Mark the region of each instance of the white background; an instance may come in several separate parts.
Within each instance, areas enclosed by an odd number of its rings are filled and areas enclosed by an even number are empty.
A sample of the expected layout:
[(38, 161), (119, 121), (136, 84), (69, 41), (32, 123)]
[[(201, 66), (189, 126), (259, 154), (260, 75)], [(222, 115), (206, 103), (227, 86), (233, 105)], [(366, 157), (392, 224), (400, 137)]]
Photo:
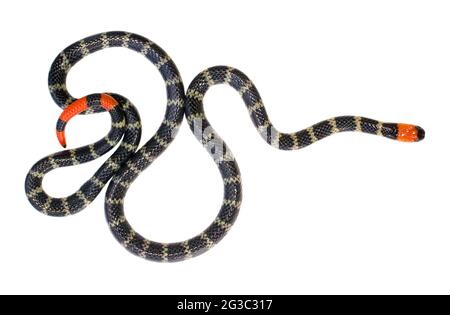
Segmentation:
[[(0, 293), (24, 293), (275, 294), (356, 293), (450, 293), (450, 245), (449, 168), (450, 7), (448, 1), (225, 1), (78, 1), (74, 3), (35, 1), (0, 2), (0, 27), (2, 31), (0, 67), (2, 118), (0, 241)], [(425, 142), (406, 144), (364, 134), (339, 134), (297, 152), (282, 152), (269, 147), (258, 135), (238, 94), (228, 86), (214, 87), (206, 96), (205, 105), (210, 122), (234, 151), (242, 172), (244, 192), (240, 217), (226, 238), (206, 254), (178, 264), (158, 264), (132, 256), (115, 241), (104, 220), (103, 192), (86, 210), (70, 218), (49, 218), (35, 211), (26, 199), (23, 186), (26, 173), (36, 160), (60, 149), (54, 131), (60, 110), (52, 101), (47, 89), (47, 74), (54, 57), (68, 45), (84, 37), (107, 30), (125, 30), (146, 36), (164, 48), (176, 63), (187, 86), (196, 74), (210, 66), (225, 64), (241, 69), (256, 83), (275, 127), (283, 131), (295, 131), (335, 115), (354, 114), (381, 120), (419, 124), (428, 131)], [(200, 232), (214, 219), (222, 200), (222, 181), (212, 159), (197, 142), (185, 122), (173, 144), (130, 188), (125, 205), (127, 217), (139, 232), (155, 241), (182, 241)], [(162, 120), (165, 109), (165, 85), (153, 65), (139, 55), (124, 49), (110, 49), (87, 57), (69, 73), (68, 87), (77, 98), (93, 92), (115, 91), (129, 97), (140, 110), (144, 127), (143, 140), (149, 139)], [(91, 176), (101, 161), (56, 171), (44, 178), (45, 189), (54, 196), (69, 195)], [(70, 148), (94, 142), (109, 130), (108, 114), (76, 117), (67, 128), (68, 144)]]

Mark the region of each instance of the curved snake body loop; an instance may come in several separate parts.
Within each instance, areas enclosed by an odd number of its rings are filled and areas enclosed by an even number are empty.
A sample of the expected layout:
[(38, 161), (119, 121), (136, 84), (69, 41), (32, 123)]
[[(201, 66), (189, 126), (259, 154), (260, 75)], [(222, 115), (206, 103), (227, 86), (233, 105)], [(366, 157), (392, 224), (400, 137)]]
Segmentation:
[[(27, 176), (25, 182), (25, 188), (27, 196), (32, 205), (39, 211), (50, 216), (67, 216), (77, 213), (87, 207), (96, 197), (121, 165), (129, 159), (136, 149), (139, 143), (141, 135), (140, 118), (136, 108), (124, 97), (114, 93), (109, 93), (117, 101), (117, 105), (109, 111), (111, 115), (111, 129), (107, 136), (91, 145), (55, 153), (43, 158), (34, 164)], [(78, 191), (67, 197), (61, 198), (54, 198), (48, 195), (42, 188), (42, 182), (45, 174), (57, 168), (81, 164), (91, 161), (107, 153), (120, 142), (123, 135), (123, 139), (120, 146), (103, 164), (88, 181), (83, 184)], [(86, 105), (87, 110), (98, 112), (105, 109), (101, 106), (101, 94), (94, 94), (77, 100), (75, 104)], [(68, 112), (66, 110), (60, 117), (57, 123), (57, 135), (61, 145), (65, 147), (64, 129)], [(136, 124), (139, 128), (130, 128), (125, 126)]]
[[(407, 142), (421, 141), (425, 135), (424, 129), (413, 125), (381, 122), (368, 118), (353, 116), (334, 117), (297, 132), (288, 134), (280, 132), (271, 124), (259, 93), (250, 79), (237, 69), (224, 66), (212, 67), (202, 72), (192, 81), (185, 95), (181, 77), (174, 63), (160, 47), (139, 35), (121, 32), (109, 32), (89, 37), (66, 48), (53, 63), (49, 77), (49, 86), (53, 99), (64, 110), (57, 124), (57, 137), (65, 147), (64, 129), (68, 120), (75, 115), (108, 111), (112, 118), (112, 128), (107, 136), (94, 144), (76, 149), (59, 152), (42, 159), (32, 167), (26, 178), (25, 189), (29, 200), (36, 209), (48, 215), (61, 216), (77, 213), (88, 205), (100, 192), (104, 185), (111, 179), (106, 192), (105, 210), (110, 229), (117, 240), (132, 253), (152, 261), (180, 261), (203, 253), (221, 240), (230, 229), (237, 217), (241, 204), (242, 192), (239, 168), (229, 148), (211, 126), (206, 117), (203, 107), (203, 98), (208, 89), (215, 84), (228, 84), (239, 92), (259, 133), (268, 144), (283, 150), (293, 150), (302, 148), (333, 134), (346, 131), (358, 131)], [(163, 152), (172, 141), (183, 119), (184, 109), (190, 128), (196, 137), (214, 158), (223, 179), (224, 187), (224, 199), (217, 217), (202, 233), (184, 242), (160, 243), (148, 240), (136, 232), (127, 221), (124, 212), (124, 199), (128, 189), (137, 176)], [(89, 54), (108, 47), (126, 47), (141, 53), (157, 67), (165, 80), (168, 100), (166, 113), (163, 122), (154, 136), (137, 151), (141, 133), (140, 118), (134, 106), (126, 98), (114, 93), (94, 94), (78, 100), (70, 96), (65, 84), (68, 71), (77, 62)], [(76, 193), (66, 198), (53, 198), (46, 194), (42, 187), (42, 180), (45, 174), (55, 168), (88, 162), (106, 153), (119, 143), (123, 134), (123, 138), (118, 149)]]

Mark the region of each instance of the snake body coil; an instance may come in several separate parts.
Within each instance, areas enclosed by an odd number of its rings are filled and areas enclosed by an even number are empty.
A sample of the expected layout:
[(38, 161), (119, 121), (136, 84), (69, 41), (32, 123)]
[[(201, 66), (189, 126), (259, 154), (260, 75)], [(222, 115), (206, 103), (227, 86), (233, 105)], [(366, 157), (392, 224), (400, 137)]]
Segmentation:
[[(213, 67), (202, 72), (192, 81), (185, 95), (181, 77), (173, 61), (159, 46), (139, 35), (122, 32), (109, 32), (88, 37), (66, 48), (56, 59), (52, 65), (49, 76), (49, 86), (51, 94), (57, 105), (64, 109), (57, 123), (57, 135), (61, 144), (65, 147), (64, 127), (74, 115), (109, 111), (113, 125), (108, 135), (96, 143), (76, 149), (62, 151), (43, 158), (33, 166), (26, 177), (25, 190), (30, 203), (39, 211), (52, 216), (66, 216), (79, 212), (92, 202), (110, 180), (106, 193), (105, 210), (110, 229), (117, 240), (132, 253), (152, 261), (178, 261), (198, 255), (210, 248), (224, 237), (236, 220), (240, 207), (242, 195), (241, 179), (237, 163), (228, 147), (207, 121), (203, 107), (203, 97), (211, 85), (224, 83), (230, 85), (241, 94), (254, 124), (266, 142), (282, 150), (293, 150), (302, 148), (335, 133), (346, 131), (359, 131), (407, 142), (421, 141), (426, 134), (422, 128), (412, 125), (392, 123), (384, 123), (363, 117), (345, 116), (332, 118), (295, 133), (288, 134), (277, 131), (270, 122), (258, 91), (248, 77), (239, 70), (223, 66)], [(193, 133), (215, 160), (224, 182), (224, 199), (216, 219), (200, 234), (184, 242), (160, 243), (147, 240), (131, 227), (124, 214), (124, 199), (128, 189), (137, 176), (157, 158), (173, 140), (185, 114)], [(113, 93), (94, 94), (80, 99), (73, 98), (66, 89), (66, 77), (72, 66), (89, 54), (108, 47), (125, 47), (142, 54), (154, 64), (161, 74), (166, 84), (167, 98), (167, 108), (163, 122), (154, 136), (137, 151), (142, 129), (137, 109), (124, 97)], [(45, 174), (56, 168), (80, 164), (96, 159), (120, 143), (118, 149), (77, 192), (65, 198), (53, 198), (43, 191), (42, 181)]]

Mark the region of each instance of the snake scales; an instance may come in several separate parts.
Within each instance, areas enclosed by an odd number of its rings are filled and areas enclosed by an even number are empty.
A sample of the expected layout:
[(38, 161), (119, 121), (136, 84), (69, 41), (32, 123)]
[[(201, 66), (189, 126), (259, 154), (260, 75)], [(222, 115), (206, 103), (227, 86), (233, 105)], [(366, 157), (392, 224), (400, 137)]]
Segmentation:
[[(408, 142), (421, 141), (426, 134), (422, 128), (408, 124), (384, 123), (371, 119), (353, 116), (342, 116), (329, 119), (297, 132), (289, 134), (278, 132), (270, 122), (258, 91), (248, 77), (237, 69), (223, 66), (212, 67), (199, 74), (191, 83), (185, 94), (181, 77), (173, 61), (159, 46), (142, 36), (123, 32), (109, 32), (88, 37), (69, 46), (60, 53), (52, 64), (49, 76), (49, 90), (56, 104), (64, 110), (57, 123), (57, 138), (65, 148), (64, 129), (70, 118), (78, 114), (88, 114), (107, 111), (111, 114), (112, 127), (107, 136), (91, 145), (55, 153), (41, 159), (30, 169), (25, 181), (25, 191), (30, 202), (38, 211), (51, 216), (65, 216), (75, 214), (88, 206), (108, 183), (105, 201), (106, 218), (113, 235), (124, 247), (134, 254), (153, 261), (178, 261), (198, 255), (209, 249), (223, 238), (236, 220), (241, 204), (241, 180), (238, 165), (229, 148), (211, 126), (204, 113), (203, 98), (208, 89), (215, 84), (227, 83), (240, 93), (254, 124), (265, 141), (281, 150), (293, 150), (302, 148), (335, 133), (347, 131), (359, 131)], [(220, 171), (224, 185), (224, 199), (216, 219), (200, 234), (186, 241), (166, 244), (147, 240), (131, 227), (124, 214), (124, 199), (128, 189), (137, 176), (161, 154), (173, 140), (185, 115), (193, 133), (214, 159)], [(66, 79), (70, 68), (87, 55), (109, 47), (125, 47), (142, 54), (156, 66), (165, 82), (167, 95), (167, 106), (164, 120), (155, 135), (138, 150), (141, 133), (140, 116), (133, 104), (123, 96), (113, 93), (94, 94), (78, 99), (71, 96), (66, 87)], [(56, 168), (75, 165), (91, 161), (108, 152), (120, 143), (119, 147), (96, 172), (76, 193), (64, 198), (53, 198), (42, 189), (42, 182), (45, 174)]]

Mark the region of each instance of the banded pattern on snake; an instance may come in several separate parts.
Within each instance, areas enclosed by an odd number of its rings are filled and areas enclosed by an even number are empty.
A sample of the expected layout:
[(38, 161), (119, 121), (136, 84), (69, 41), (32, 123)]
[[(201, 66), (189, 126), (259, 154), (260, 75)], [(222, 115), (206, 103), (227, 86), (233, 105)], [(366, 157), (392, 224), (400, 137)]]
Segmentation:
[[(208, 89), (215, 84), (227, 83), (238, 91), (242, 97), (254, 124), (266, 142), (282, 150), (293, 150), (305, 147), (332, 134), (347, 131), (359, 131), (407, 142), (421, 141), (425, 135), (424, 129), (413, 125), (381, 122), (371, 119), (353, 116), (344, 116), (332, 118), (295, 133), (288, 134), (277, 131), (270, 122), (260, 95), (250, 79), (239, 70), (223, 66), (212, 67), (202, 72), (193, 80), (185, 94), (180, 74), (170, 57), (158, 46), (149, 40), (136, 34), (121, 32), (108, 32), (86, 38), (66, 48), (56, 59), (52, 65), (49, 76), (49, 89), (54, 100), (63, 110), (57, 124), (57, 138), (65, 148), (64, 130), (68, 121), (75, 115), (109, 111), (112, 121), (112, 128), (106, 137), (93, 144), (79, 148), (56, 153), (39, 160), (31, 169), (26, 177), (25, 188), (29, 201), (39, 211), (50, 216), (64, 216), (74, 214), (85, 208), (100, 192), (109, 181), (105, 201), (106, 217), (113, 235), (126, 248), (135, 255), (154, 261), (180, 261), (203, 253), (221, 240), (231, 228), (239, 212), (242, 196), (241, 179), (238, 165), (229, 148), (211, 126), (204, 113), (203, 98)], [(132, 228), (124, 215), (124, 201), (127, 190), (140, 173), (146, 168), (164, 151), (174, 138), (185, 114), (192, 132), (215, 160), (224, 182), (224, 199), (216, 219), (200, 234), (186, 241), (173, 243), (160, 243), (147, 240)], [(155, 65), (165, 81), (168, 101), (164, 120), (155, 135), (137, 151), (141, 135), (140, 117), (136, 109), (125, 97), (112, 93), (94, 94), (77, 100), (69, 94), (66, 85), (66, 77), (72, 66), (89, 54), (108, 47), (125, 47), (141, 53)], [(42, 189), (42, 181), (45, 174), (56, 168), (74, 165), (91, 161), (108, 152), (120, 142), (118, 149), (77, 192), (65, 198), (53, 198)]]

